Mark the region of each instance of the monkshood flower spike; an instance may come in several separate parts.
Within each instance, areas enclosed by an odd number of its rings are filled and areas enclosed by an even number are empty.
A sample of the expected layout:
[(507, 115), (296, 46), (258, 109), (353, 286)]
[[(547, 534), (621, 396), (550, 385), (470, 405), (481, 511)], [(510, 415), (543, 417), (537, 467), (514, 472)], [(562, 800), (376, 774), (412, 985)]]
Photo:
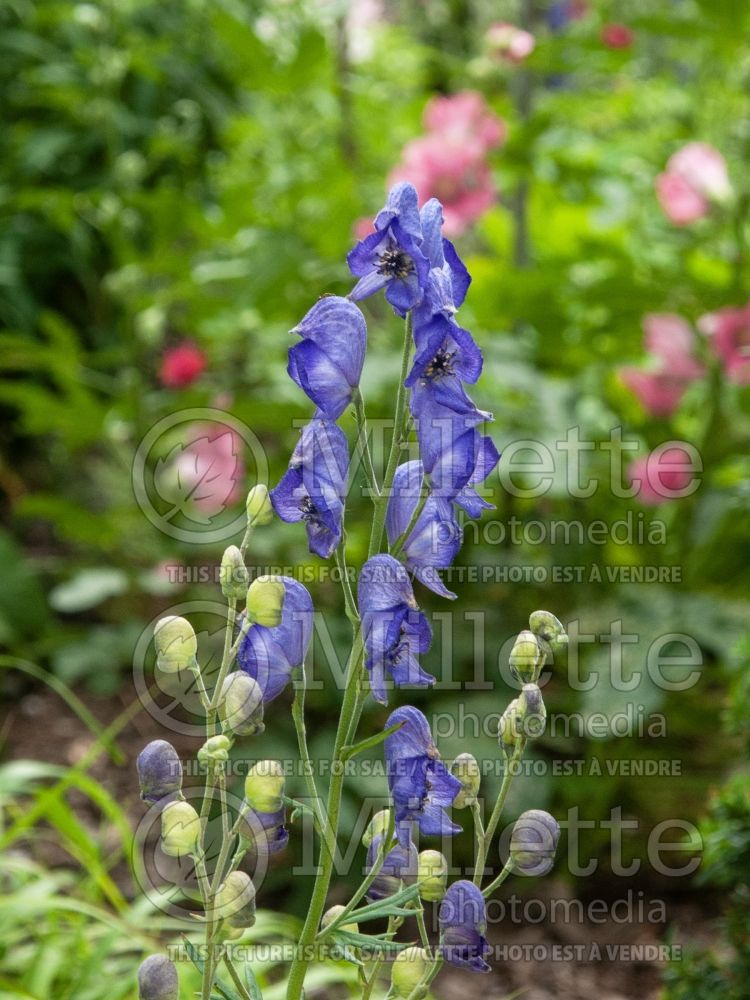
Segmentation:
[(385, 206), (374, 220), (375, 232), (366, 237), (348, 254), (347, 261), (352, 274), (360, 279), (350, 294), (350, 298), (356, 301), (367, 297), (384, 288), (386, 297), (396, 313), (402, 317), (422, 300), (430, 268), (429, 262), (420, 249), (422, 231), (416, 190), (409, 183), (399, 183), (391, 189)]
[(292, 455), (287, 472), (270, 494), (274, 509), (283, 522), (305, 522), (310, 551), (322, 558), (330, 558), (341, 540), (349, 458), (346, 437), (337, 425), (329, 420), (316, 418), (306, 425)]
[(386, 738), (384, 749), (388, 782), (394, 806), (396, 828), (401, 846), (408, 842), (410, 821), (416, 821), (421, 833), (427, 835), (452, 835), (461, 832), (461, 827), (452, 822), (444, 810), (452, 805), (463, 784), (450, 773), (441, 760), (426, 717), (414, 706), (404, 706), (394, 711), (385, 723), (385, 730), (397, 725), (401, 727)]
[(387, 705), (386, 679), (390, 677), (397, 686), (431, 686), (435, 679), (421, 668), (416, 656), (429, 650), (432, 636), (431, 629), (425, 616), (418, 608), (408, 576), (403, 566), (389, 555), (382, 554), (369, 559), (362, 569), (358, 585), (358, 599), (362, 632), (366, 654), (365, 666), (369, 673), (371, 692), (376, 701)]
[(272, 628), (254, 624), (242, 636), (237, 653), (238, 667), (256, 681), (262, 691), (262, 700), (266, 703), (276, 698), (290, 681), (293, 671), (303, 664), (311, 639), (313, 627), (313, 604), (311, 596), (304, 585), (289, 577), (284, 576), (277, 578), (282, 582), (285, 592), (280, 624)]
[(485, 960), (491, 949), (485, 936), (486, 930), (486, 912), (485, 901), (481, 890), (470, 882), (461, 879), (451, 885), (441, 903), (439, 913), (439, 922), (441, 934), (441, 951), (446, 963), (459, 967), (467, 968), (474, 972), (485, 973), (490, 972), (490, 967)]
[(289, 350), (288, 372), (291, 377), (317, 406), (325, 417), (335, 421), (344, 412), (358, 386), (364, 362), (367, 340), (366, 324), (362, 313), (351, 301), (337, 296), (325, 296), (317, 302), (298, 325), (291, 332), (303, 339)]

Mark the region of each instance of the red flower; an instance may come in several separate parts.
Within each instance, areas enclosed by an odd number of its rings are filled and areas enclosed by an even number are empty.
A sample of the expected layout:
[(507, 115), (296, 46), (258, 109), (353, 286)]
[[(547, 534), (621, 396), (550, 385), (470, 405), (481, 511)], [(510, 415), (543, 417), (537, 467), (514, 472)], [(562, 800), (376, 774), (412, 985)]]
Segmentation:
[(176, 346), (165, 351), (159, 371), (159, 378), (163, 386), (172, 389), (184, 388), (194, 382), (206, 368), (206, 357), (197, 345), (190, 341), (184, 341)]
[(633, 31), (624, 24), (616, 23), (611, 23), (603, 26), (600, 35), (603, 44), (612, 49), (624, 49), (628, 48), (633, 44), (634, 36)]

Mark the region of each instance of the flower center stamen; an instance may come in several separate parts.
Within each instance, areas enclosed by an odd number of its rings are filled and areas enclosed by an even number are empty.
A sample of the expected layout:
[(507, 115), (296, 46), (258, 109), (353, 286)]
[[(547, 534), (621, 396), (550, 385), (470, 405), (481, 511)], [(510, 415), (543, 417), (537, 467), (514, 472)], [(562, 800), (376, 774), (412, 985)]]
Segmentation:
[(414, 264), (410, 256), (404, 251), (398, 247), (389, 247), (382, 252), (379, 256), (380, 263), (377, 268), (378, 273), (400, 280), (405, 280), (414, 270)]
[(443, 347), (439, 348), (434, 357), (427, 365), (424, 370), (424, 378), (428, 380), (454, 374), (454, 362), (457, 352), (447, 350)]

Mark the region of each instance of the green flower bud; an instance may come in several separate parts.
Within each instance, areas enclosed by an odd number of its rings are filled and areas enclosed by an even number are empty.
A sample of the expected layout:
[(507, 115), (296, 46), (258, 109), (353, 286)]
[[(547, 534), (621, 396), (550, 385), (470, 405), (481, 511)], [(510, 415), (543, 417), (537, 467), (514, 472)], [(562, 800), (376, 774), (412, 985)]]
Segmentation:
[(252, 735), (264, 732), (263, 715), (263, 692), (257, 681), (242, 671), (236, 671), (225, 678), (221, 690), (218, 705), (218, 713), (225, 729), (229, 730), (239, 735)]
[(451, 773), (461, 781), (463, 787), (458, 792), (453, 803), (454, 808), (461, 809), (469, 806), (476, 802), (481, 780), (480, 767), (475, 757), (469, 753), (462, 753), (453, 762), (450, 769)]
[(217, 894), (215, 902), (215, 916), (220, 919), (227, 919), (232, 928), (247, 928), (254, 925), (256, 918), (255, 887), (249, 875), (241, 871), (234, 871), (228, 875)]
[(263, 760), (255, 763), (249, 772), (245, 780), (245, 798), (249, 805), (257, 812), (263, 814), (275, 813), (282, 808), (285, 783), (284, 771), (280, 762), (273, 760)]
[(198, 751), (197, 756), (199, 763), (215, 773), (219, 773), (228, 759), (231, 742), (225, 735), (218, 735), (208, 739)]
[(168, 616), (159, 620), (154, 630), (154, 641), (157, 654), (157, 667), (167, 673), (175, 673), (179, 671), (196, 665), (197, 639), (192, 625), (184, 618), (176, 616)]
[(201, 824), (197, 811), (186, 801), (177, 801), (168, 804), (164, 809), (161, 816), (161, 845), (164, 853), (173, 857), (180, 857), (196, 853), (201, 835)]
[(556, 644), (561, 645), (567, 644), (568, 638), (563, 625), (556, 616), (549, 612), (540, 610), (534, 612), (530, 615), (529, 622), (531, 631), (539, 638), (549, 643), (554, 647)]
[(419, 884), (419, 895), (423, 900), (435, 902), (441, 900), (445, 894), (447, 886), (448, 870), (447, 860), (441, 852), (431, 849), (422, 851), (419, 856), (417, 880)]
[(261, 576), (254, 580), (247, 592), (247, 618), (252, 623), (272, 628), (281, 624), (285, 592), (284, 585), (281, 580), (270, 576)]
[(539, 738), (544, 732), (546, 725), (546, 711), (541, 692), (536, 684), (525, 684), (519, 697), (517, 713), (518, 717), (518, 727), (523, 736), (529, 739)]
[(500, 720), (498, 734), (498, 742), (506, 756), (510, 756), (515, 750), (519, 734), (518, 717), (518, 713), (519, 699), (514, 699), (507, 707)]
[(517, 637), (511, 651), (509, 660), (511, 671), (514, 677), (522, 683), (535, 683), (544, 660), (544, 654), (533, 632), (524, 629)]
[[(321, 920), (321, 930), (327, 927), (344, 912), (345, 907), (339, 904), (328, 909), (324, 914)], [(339, 929), (351, 933), (359, 933), (359, 925), (355, 922), (340, 925)]]
[(399, 952), (393, 963), (391, 973), (391, 987), (397, 997), (404, 998), (409, 997), (415, 988), (419, 985), (427, 969), (427, 955), (424, 949), (416, 946), (410, 946)]
[(249, 527), (255, 527), (267, 525), (272, 522), (274, 511), (269, 496), (268, 490), (266, 484), (258, 484), (251, 489), (248, 494), (246, 504), (246, 508)]
[(139, 1000), (179, 1000), (179, 984), (176, 966), (164, 954), (154, 954), (145, 959), (138, 968), (137, 975)]
[(362, 837), (362, 843), (365, 848), (369, 848), (374, 838), (378, 836), (385, 836), (390, 825), (390, 818), (391, 814), (389, 809), (383, 809), (373, 815)]
[(224, 551), (220, 568), (220, 582), (223, 595), (230, 600), (242, 600), (246, 595), (249, 584), (249, 574), (239, 549), (237, 546), (231, 545)]

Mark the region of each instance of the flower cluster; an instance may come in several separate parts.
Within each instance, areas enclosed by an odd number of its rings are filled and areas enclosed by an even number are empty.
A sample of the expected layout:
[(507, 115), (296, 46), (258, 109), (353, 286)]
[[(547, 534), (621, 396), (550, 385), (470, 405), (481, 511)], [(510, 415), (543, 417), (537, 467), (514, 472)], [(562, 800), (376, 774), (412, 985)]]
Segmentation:
[[(391, 174), (391, 182), (408, 181), (416, 187), (423, 201), (436, 197), (442, 202), (445, 219), (445, 230), (448, 235), (457, 235), (463, 232), (485, 213), (495, 202), (497, 194), (488, 160), (488, 153), (503, 144), (506, 130), (503, 121), (490, 110), (481, 94), (468, 90), (452, 95), (432, 98), (426, 107), (423, 118), (426, 134), (409, 142), (403, 149), (401, 162)], [(519, 43), (509, 45), (508, 51), (519, 52)]]
[[(485, 900), (508, 875), (545, 875), (553, 861), (560, 829), (550, 815), (536, 809), (523, 814), (514, 825), (508, 860), (500, 875), (485, 885), (486, 864), (516, 763), (528, 742), (543, 734), (547, 718), (538, 678), (567, 640), (561, 623), (547, 611), (535, 612), (511, 650), (510, 666), (520, 690), (503, 715), (498, 732), (498, 752), (504, 759), (503, 786), (484, 825), (480, 762), (466, 752), (449, 765), (442, 760), (425, 714), (412, 704), (395, 707), (381, 731), (357, 743), (357, 729), (367, 696), (387, 705), (390, 687), (426, 689), (435, 682), (419, 661), (431, 649), (432, 629), (414, 594), (414, 579), (439, 596), (453, 598), (438, 573), (451, 565), (461, 547), (461, 516), (478, 517), (490, 505), (478, 491), (499, 461), (498, 450), (479, 426), (493, 418), (478, 408), (466, 390), (481, 376), (482, 355), (472, 336), (456, 319), (471, 280), (453, 245), (443, 236), (443, 207), (434, 197), (420, 207), (414, 186), (397, 183), (368, 233), (347, 257), (356, 281), (349, 297), (323, 296), (291, 332), (298, 338), (288, 351), (288, 374), (315, 407), (275, 488), (257, 484), (246, 497), (247, 527), (241, 543), (225, 549), (218, 578), (227, 604), (225, 641), (219, 671), (210, 676), (201, 665), (201, 650), (192, 624), (177, 614), (163, 617), (154, 628), (155, 671), (185, 678), (198, 692), (205, 719), (205, 740), (195, 756), (206, 777), (200, 812), (191, 803), (179, 754), (167, 740), (154, 740), (138, 755), (137, 766), (141, 795), (161, 824), (160, 852), (193, 862), (202, 905), (201, 1000), (216, 995), (219, 956), (237, 984), (243, 978), (220, 946), (254, 924), (259, 874), (288, 845), (297, 817), (309, 819), (319, 844), (318, 874), (287, 983), (287, 1000), (300, 1000), (312, 954), (328, 955), (329, 944), (359, 967), (365, 995), (371, 995), (381, 962), (362, 962), (368, 951), (383, 958), (398, 950), (393, 933), (410, 915), (416, 917), (422, 945), (403, 948), (393, 963), (390, 996), (423, 996), (443, 962), (474, 972), (488, 972)], [(256, 529), (271, 522), (274, 512), (285, 523), (304, 523), (310, 552), (323, 559), (336, 557), (353, 634), (325, 804), (318, 789), (304, 726), (305, 661), (313, 634), (314, 606), (308, 589), (290, 576), (252, 576), (245, 555)], [(360, 385), (367, 345), (367, 326), (358, 302), (380, 291), (397, 315), (405, 318), (402, 384), (398, 385), (393, 435), (384, 470), (378, 475), (367, 442), (365, 407)], [(390, 803), (373, 818), (362, 841), (367, 850), (364, 880), (348, 904), (325, 908), (337, 850), (346, 759), (382, 744)], [(263, 733), (289, 684), (294, 684), (293, 718), (305, 782), (305, 801), (287, 796), (284, 765), (278, 760), (257, 758), (248, 769), (237, 815), (228, 815), (229, 762), (241, 742)], [(358, 422), (373, 509), (368, 556), (351, 586), (344, 529), (349, 471), (349, 443), (338, 422), (351, 404)], [(470, 810), (478, 848), (472, 880), (449, 881), (448, 861), (437, 848), (417, 849), (419, 837), (451, 837), (462, 830), (449, 811)], [(175, 965), (159, 955), (147, 958), (137, 973), (141, 1000), (177, 1000), (179, 985)], [(471, 99), (465, 107), (486, 148), (498, 139), (498, 124)], [(429, 126), (461, 133), (448, 99), (429, 108)], [(424, 925), (424, 906), (438, 905), (439, 942), (431, 947)], [(207, 824), (221, 820), (219, 857), (208, 857)], [(419, 457), (398, 464), (413, 427)], [(366, 934), (368, 921), (388, 919), (388, 931)]]

